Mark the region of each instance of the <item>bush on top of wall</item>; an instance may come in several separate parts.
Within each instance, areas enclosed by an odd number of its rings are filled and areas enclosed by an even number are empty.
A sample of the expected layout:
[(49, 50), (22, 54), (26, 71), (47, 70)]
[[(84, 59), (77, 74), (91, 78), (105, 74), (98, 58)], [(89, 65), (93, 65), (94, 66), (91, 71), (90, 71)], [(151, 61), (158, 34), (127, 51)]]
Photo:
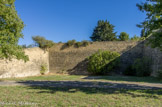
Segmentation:
[(65, 42), (66, 48), (73, 46), (75, 46), (77, 48), (81, 47), (85, 47), (89, 45), (90, 43), (90, 42), (86, 40), (80, 41), (82, 42), (78, 42), (75, 40), (69, 40), (66, 44)]

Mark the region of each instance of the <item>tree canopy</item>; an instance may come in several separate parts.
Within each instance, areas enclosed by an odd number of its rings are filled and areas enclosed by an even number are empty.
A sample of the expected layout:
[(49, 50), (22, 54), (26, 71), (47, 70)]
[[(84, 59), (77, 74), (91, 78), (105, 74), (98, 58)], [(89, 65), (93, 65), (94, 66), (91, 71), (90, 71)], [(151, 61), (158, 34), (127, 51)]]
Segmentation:
[(145, 21), (138, 25), (137, 26), (141, 28), (143, 28), (142, 31), (142, 36), (152, 36), (152, 37), (149, 42), (150, 45), (151, 43), (151, 46), (155, 48), (156, 47), (160, 47), (158, 48), (162, 49), (162, 0), (147, 0), (145, 3), (137, 4), (137, 6), (142, 12), (146, 12), (147, 17), (146, 17)]
[(19, 17), (16, 10), (15, 9), (15, 4), (14, 6), (15, 0), (0, 0), (0, 58), (3, 59), (3, 58), (10, 59), (15, 58), (20, 59), (24, 59), (22, 60), (27, 61), (29, 60), (28, 56), (26, 56), (21, 46), (18, 45), (18, 42), (19, 38), (23, 38), (22, 30), (24, 27), (24, 25), (22, 21)]
[(94, 30), (92, 36), (90, 37), (92, 41), (112, 41), (116, 39), (116, 32), (114, 32), (114, 28), (115, 26), (111, 24), (110, 23), (110, 22), (106, 20), (107, 21), (101, 20), (99, 20), (97, 25)]

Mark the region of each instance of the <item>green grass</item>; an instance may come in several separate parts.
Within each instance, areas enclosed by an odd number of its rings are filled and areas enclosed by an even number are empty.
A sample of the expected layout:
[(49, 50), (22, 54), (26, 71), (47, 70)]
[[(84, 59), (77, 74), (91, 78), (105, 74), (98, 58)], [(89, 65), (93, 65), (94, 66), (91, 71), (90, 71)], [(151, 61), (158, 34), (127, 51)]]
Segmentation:
[(89, 80), (98, 81), (112, 81), (127, 82), (131, 82), (146, 83), (162, 83), (162, 80), (158, 80), (157, 78), (151, 77), (138, 77), (122, 76), (85, 76), (69, 75), (45, 75), (43, 76), (28, 77), (24, 78), (12, 78), (4, 79), (0, 79), (0, 81), (8, 80), (21, 81), (31, 80), (34, 81), (45, 81), (43, 80), (48, 81), (64, 81), (62, 80), (67, 81), (85, 81)]
[(97, 80), (102, 80), (113, 81), (128, 82), (135, 82), (150, 83), (162, 83), (162, 80), (160, 80), (154, 77), (141, 77), (127, 76), (100, 76), (102, 77), (98, 77)]
[(81, 80), (82, 77), (85, 77), (83, 76), (79, 76), (73, 75), (67, 76), (69, 75), (44, 75), (40, 76), (36, 76), (21, 78), (12, 78), (0, 79), (2, 81), (7, 80), (11, 81), (9, 80), (14, 81), (25, 81), (29, 80), (33, 81), (31, 80), (36, 81), (60, 81), (64, 80), (67, 81), (65, 80), (70, 81), (68, 80), (74, 81)]
[(24, 106), (26, 106), (31, 107), (29, 106), (42, 107), (48, 107), (52, 106), (57, 107), (79, 106), (90, 107), (99, 107), (97, 106), (104, 107), (161, 107), (162, 105), (162, 90), (132, 90), (116, 89), (112, 89), (92, 88), (72, 88), (68, 87), (62, 88), (39, 87), (34, 87), (14, 86), (15, 87), (9, 86), (11, 87), (0, 87), (0, 106), (20, 106), (19, 103), (23, 104), (24, 103), (29, 104)]
[[(60, 88), (56, 87), (50, 87), (22, 86), (0, 86), (0, 106), (23, 106), (32, 107), (30, 106), (37, 107), (48, 107), (52, 106), (57, 107), (69, 107), (73, 106), (78, 107), (99, 107), (97, 106), (104, 107), (162, 107), (162, 90), (146, 90), (120, 89), (116, 89), (106, 88), (108, 89), (100, 88), (90, 88), (76, 87), (78, 88), (70, 87), (64, 87)], [(85, 81), (89, 80), (96, 81), (115, 81), (124, 82), (153, 83), (162, 83), (162, 81), (157, 80), (156, 78), (150, 77), (137, 77), (115, 76), (87, 76), (65, 75), (47, 75), (45, 76), (41, 76), (31, 77), (21, 78), (1, 79), (1, 81), (6, 81), (4, 80), (11, 81), (30, 81), (28, 80), (37, 81)]]

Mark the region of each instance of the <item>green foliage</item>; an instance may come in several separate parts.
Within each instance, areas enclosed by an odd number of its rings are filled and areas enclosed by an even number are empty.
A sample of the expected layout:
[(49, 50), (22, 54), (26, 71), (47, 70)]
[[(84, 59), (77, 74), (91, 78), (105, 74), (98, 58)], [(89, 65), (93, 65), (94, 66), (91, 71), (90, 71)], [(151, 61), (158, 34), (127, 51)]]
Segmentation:
[(126, 70), (122, 73), (125, 75), (132, 76), (136, 76), (136, 73), (133, 68), (132, 65), (128, 65), (130, 66), (127, 66)]
[(46, 40), (44, 37), (38, 36), (33, 36), (32, 38), (34, 42), (35, 40), (35, 45), (45, 50), (49, 49), (50, 48), (54, 45), (54, 42), (50, 40)]
[(119, 61), (120, 54), (116, 52), (104, 51), (99, 51), (89, 57), (88, 60), (88, 72), (90, 72), (90, 73), (99, 75), (102, 74), (106, 74), (113, 70), (114, 68), (118, 66), (120, 59)]
[(35, 46), (32, 44), (28, 45), (24, 44), (25, 45), (20, 46), (25, 49), (28, 48), (33, 48)]
[(82, 41), (82, 46), (86, 47), (87, 46), (91, 43), (90, 42), (85, 40)]
[(66, 47), (75, 46), (77, 48), (81, 47), (85, 47), (89, 45), (91, 43), (89, 41), (85, 40), (84, 40), (80, 42), (76, 42), (76, 40), (69, 40), (65, 45)]
[(114, 33), (114, 25), (110, 24), (110, 22), (106, 20), (107, 21), (101, 20), (100, 21), (99, 19), (98, 24), (95, 28), (91, 37), (90, 37), (92, 41), (112, 41), (116, 39), (116, 33)]
[(63, 41), (59, 41), (58, 44), (61, 44), (62, 42)]
[(158, 79), (162, 80), (162, 70), (160, 70), (156, 73), (158, 73), (157, 78), (158, 76)]
[(83, 44), (82, 42), (76, 42), (75, 45), (78, 49), (80, 47), (84, 45)]
[(76, 41), (77, 40), (70, 40), (65, 44), (69, 47), (75, 45)]
[(135, 35), (130, 39), (133, 41), (139, 41), (140, 39), (141, 38)]
[(75, 45), (77, 48), (81, 47), (85, 47), (89, 45), (91, 43), (88, 41), (84, 40), (80, 42), (76, 42)]
[(134, 62), (133, 67), (132, 65), (133, 68), (136, 72), (136, 76), (150, 76), (151, 72), (151, 67), (150, 69), (151, 63), (150, 59), (144, 57), (141, 59), (136, 59)]
[(31, 44), (26, 47), (28, 48), (33, 48), (34, 46), (35, 45)]
[(121, 32), (119, 36), (119, 40), (121, 41), (125, 41), (129, 40), (129, 34), (128, 34), (125, 32)]
[(42, 64), (41, 67), (40, 72), (43, 76), (47, 70), (48, 70), (47, 65), (48, 64)]
[(142, 41), (146, 39), (146, 37), (139, 37), (135, 35), (129, 40), (136, 41)]
[(157, 32), (152, 33), (152, 37), (149, 39), (148, 44), (150, 44), (152, 48), (156, 48), (157, 46), (162, 52), (162, 29)]
[(125, 75), (136, 76), (140, 76), (141, 77), (146, 76), (150, 76), (151, 72), (151, 60), (145, 57), (141, 58), (142, 59), (138, 58), (137, 58), (132, 65), (128, 66), (124, 73)]
[(0, 57), (1, 59), (5, 58), (8, 59), (17, 58), (18, 60), (23, 59), (24, 61), (28, 61), (29, 60), (28, 56), (26, 56), (24, 52), (22, 47), (18, 45), (18, 42), (19, 38), (23, 38), (22, 30), (24, 27), (24, 25), (22, 21), (17, 14), (17, 11), (15, 10), (15, 6), (14, 4), (15, 0), (0, 0)]
[[(146, 12), (147, 17), (146, 18), (144, 22), (143, 22), (139, 25), (137, 25), (138, 27), (143, 28), (141, 32), (142, 32), (141, 35), (142, 36), (152, 36), (149, 34), (153, 33), (152, 35), (153, 37), (151, 41), (148, 43), (151, 44), (153, 48), (157, 47), (160, 48), (162, 51), (162, 30), (161, 32), (162, 28), (162, 10), (161, 12), (162, 8), (162, 0), (147, 0), (145, 3), (137, 4), (137, 6), (142, 12)], [(160, 32), (152, 33), (156, 30), (160, 30)]]
[(22, 44), (22, 48), (25, 48), (23, 49), (27, 48), (27, 46), (25, 43), (23, 46)]

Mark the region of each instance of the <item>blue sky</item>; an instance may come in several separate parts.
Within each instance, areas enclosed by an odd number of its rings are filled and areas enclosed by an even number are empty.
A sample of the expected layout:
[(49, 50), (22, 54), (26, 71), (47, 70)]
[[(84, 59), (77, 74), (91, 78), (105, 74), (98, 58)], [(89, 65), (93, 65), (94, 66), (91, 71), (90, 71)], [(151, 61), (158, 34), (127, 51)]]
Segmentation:
[(16, 9), (21, 18), (24, 22), (25, 26), (26, 25), (23, 31), (24, 37), (24, 39), (20, 39), (19, 45), (20, 44), (32, 44), (33, 42), (31, 38), (33, 36), (38, 35), (43, 36), (47, 39), (52, 40), (55, 42), (59, 42), (60, 41), (65, 42), (69, 40), (74, 39), (78, 41), (85, 40), (90, 40), (89, 38), (92, 34), (93, 30), (97, 24), (98, 19), (99, 20), (105, 20), (107, 19), (112, 24), (115, 26), (115, 30), (118, 34), (121, 32), (126, 32), (131, 36), (135, 35), (135, 34), (139, 36), (140, 34), (141, 29), (137, 28), (135, 24), (138, 24), (144, 20), (146, 16), (144, 13), (140, 12), (136, 6), (136, 3), (145, 2), (145, 0), (16, 0), (15, 5), (16, 5)]

